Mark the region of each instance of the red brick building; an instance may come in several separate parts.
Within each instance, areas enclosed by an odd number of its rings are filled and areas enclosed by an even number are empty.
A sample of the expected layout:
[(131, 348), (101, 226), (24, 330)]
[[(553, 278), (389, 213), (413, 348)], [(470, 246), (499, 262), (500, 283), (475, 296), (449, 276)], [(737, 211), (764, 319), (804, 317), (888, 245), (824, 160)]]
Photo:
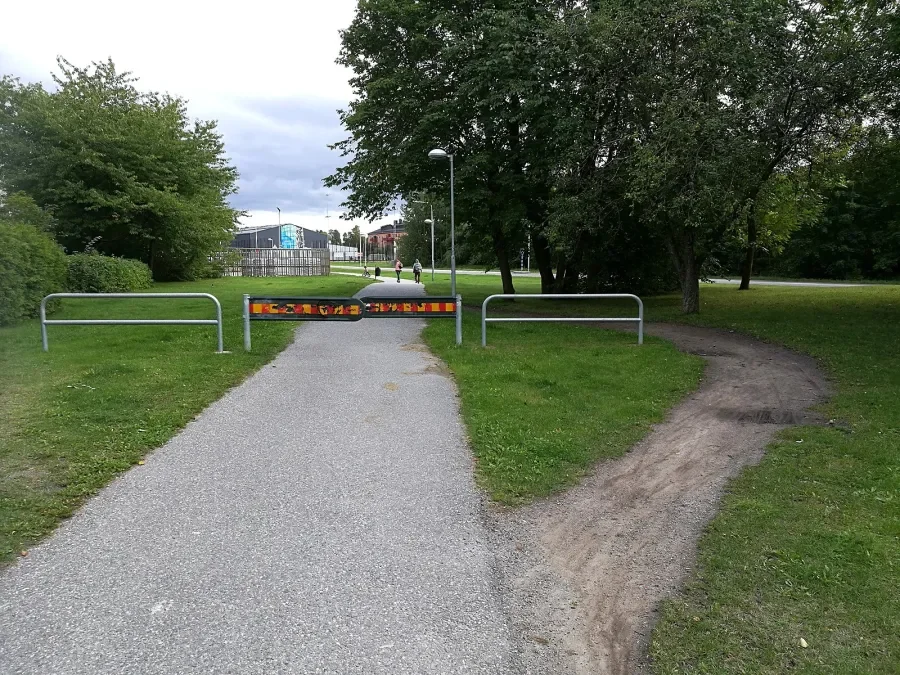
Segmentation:
[(374, 231), (367, 234), (368, 243), (372, 246), (382, 248), (392, 247), (396, 238), (398, 240), (405, 236), (405, 223), (401, 220), (397, 220), (391, 224), (385, 225)]

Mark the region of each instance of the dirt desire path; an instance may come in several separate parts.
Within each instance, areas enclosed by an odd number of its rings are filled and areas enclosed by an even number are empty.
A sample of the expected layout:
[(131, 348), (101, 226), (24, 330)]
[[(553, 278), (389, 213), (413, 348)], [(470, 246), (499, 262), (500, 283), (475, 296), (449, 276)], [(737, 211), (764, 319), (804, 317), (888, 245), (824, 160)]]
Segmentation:
[(813, 359), (727, 331), (659, 323), (648, 327), (646, 332), (673, 341), (680, 350), (705, 357), (708, 363), (700, 388), (671, 411), (669, 418), (620, 459), (600, 463), (592, 475), (564, 494), (511, 511), (495, 509), (487, 516), (494, 536), (503, 604), (518, 642), (519, 672), (618, 675), (647, 672), (646, 649), (659, 601), (675, 593), (693, 563), (697, 541), (706, 523), (714, 516), (727, 481), (748, 465), (757, 463), (776, 432), (792, 425), (819, 422), (808, 408), (825, 399), (829, 388)]

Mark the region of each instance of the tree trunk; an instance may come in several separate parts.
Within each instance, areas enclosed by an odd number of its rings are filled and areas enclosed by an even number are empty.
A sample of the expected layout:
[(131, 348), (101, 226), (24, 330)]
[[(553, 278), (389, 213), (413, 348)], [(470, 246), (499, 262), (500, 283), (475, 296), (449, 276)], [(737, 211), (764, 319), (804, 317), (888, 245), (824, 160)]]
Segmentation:
[(567, 273), (567, 259), (562, 254), (558, 254), (558, 261), (556, 271), (555, 283), (553, 285), (551, 293), (564, 293), (564, 284)]
[(684, 314), (692, 314), (699, 313), (700, 308), (699, 289), (699, 266), (694, 248), (694, 239), (692, 233), (682, 230), (678, 230), (669, 237), (669, 247), (673, 257), (682, 293), (682, 309)]
[(494, 228), (492, 234), (494, 249), (497, 258), (502, 281), (503, 291), (504, 294), (514, 294), (515, 290), (513, 284), (508, 252), (508, 243), (505, 235), (501, 228)]
[(549, 243), (545, 237), (541, 234), (533, 234), (534, 257), (541, 277), (541, 293), (554, 293), (555, 280), (552, 263), (552, 255), (550, 249)]
[(754, 215), (751, 213), (748, 222), (748, 245), (742, 266), (741, 273), (741, 282), (738, 290), (749, 290), (758, 235), (757, 226)]
[(576, 265), (569, 261), (566, 266), (565, 274), (562, 280), (561, 284), (559, 284), (560, 288), (563, 293), (577, 293), (580, 274)]

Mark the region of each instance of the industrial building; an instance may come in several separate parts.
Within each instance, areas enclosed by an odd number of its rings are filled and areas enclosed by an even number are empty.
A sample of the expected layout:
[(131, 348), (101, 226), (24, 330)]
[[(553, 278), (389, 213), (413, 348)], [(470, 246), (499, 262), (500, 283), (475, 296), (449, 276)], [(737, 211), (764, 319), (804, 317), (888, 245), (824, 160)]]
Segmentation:
[(250, 249), (276, 248), (285, 249), (296, 249), (300, 248), (315, 249), (328, 249), (328, 238), (326, 234), (291, 224), (280, 225), (241, 229), (235, 237), (231, 245), (232, 248)]

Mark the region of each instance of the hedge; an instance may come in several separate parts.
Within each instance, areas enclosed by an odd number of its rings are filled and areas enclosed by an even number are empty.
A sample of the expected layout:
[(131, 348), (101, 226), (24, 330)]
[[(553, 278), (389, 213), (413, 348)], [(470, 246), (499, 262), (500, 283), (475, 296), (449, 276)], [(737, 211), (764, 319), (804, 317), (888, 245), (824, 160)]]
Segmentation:
[(31, 225), (0, 223), (0, 325), (10, 325), (27, 318), (38, 316), (41, 299), (48, 294), (62, 291), (65, 286), (67, 272), (66, 255), (51, 236)]
[(68, 255), (68, 289), (72, 292), (96, 292), (100, 293), (129, 292), (149, 288), (152, 282), (151, 272), (147, 265), (137, 260), (107, 256), (94, 252)]

